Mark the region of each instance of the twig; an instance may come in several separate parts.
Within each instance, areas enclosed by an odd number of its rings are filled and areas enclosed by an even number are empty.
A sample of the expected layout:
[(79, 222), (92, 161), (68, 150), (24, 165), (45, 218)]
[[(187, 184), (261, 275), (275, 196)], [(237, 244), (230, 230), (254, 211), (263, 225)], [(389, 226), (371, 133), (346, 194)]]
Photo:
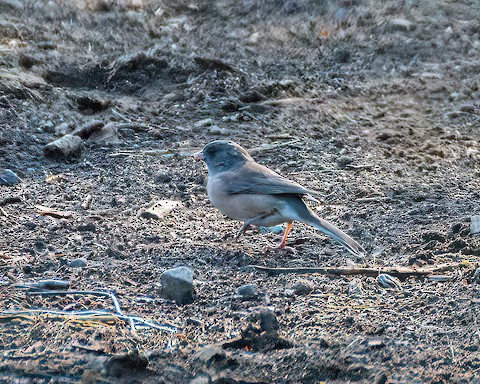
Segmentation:
[(322, 98), (310, 98), (294, 97), (292, 98), (286, 98), (280, 99), (266, 100), (260, 103), (262, 105), (280, 106), (285, 105), (301, 103), (323, 103), (325, 100)]
[(55, 218), (66, 218), (64, 219), (70, 218), (73, 216), (73, 212), (67, 211), (61, 211), (54, 208), (52, 208), (40, 205), (36, 205), (37, 213), (43, 216), (51, 216)]
[(2, 206), (0, 206), (0, 213), (6, 217), (8, 218), (9, 216), (7, 212), (6, 212)]
[(16, 196), (9, 196), (11, 197), (7, 197), (0, 200), (0, 206), (4, 206), (8, 204), (18, 203), (22, 201), (20, 197)]
[(258, 152), (265, 150), (269, 150), (285, 146), (287, 146), (291, 144), (297, 143), (301, 140), (297, 139), (296, 139), (284, 142), (280, 142), (269, 144), (263, 144), (257, 147), (252, 148), (248, 150), (249, 153)]
[(272, 268), (255, 265), (253, 267), (258, 270), (272, 275), (293, 273), (296, 274), (310, 274), (315, 273), (319, 274), (344, 275), (363, 275), (373, 277), (375, 277), (383, 273), (398, 277), (421, 276), (428, 276), (435, 272), (442, 272), (457, 268), (468, 267), (469, 263), (459, 262), (461, 263), (443, 264), (428, 268), (417, 268), (419, 269), (398, 266), (398, 267), (359, 268), (351, 267), (310, 267), (288, 268)]
[(19, 283), (12, 286), (17, 289), (21, 289), (38, 290), (42, 291), (45, 290), (64, 290), (68, 289), (70, 285), (69, 281), (63, 280), (48, 279), (46, 280), (41, 280), (36, 282), (28, 283)]
[(350, 169), (356, 170), (360, 170), (364, 169), (367, 170), (371, 169), (376, 165), (372, 164), (365, 164), (353, 165), (349, 164), (345, 166), (345, 168)]
[(373, 202), (381, 202), (389, 200), (391, 200), (390, 198), (383, 196), (378, 196), (374, 197), (371, 197), (359, 198), (354, 201), (357, 202), (366, 203)]
[(170, 157), (176, 155), (187, 157), (193, 155), (194, 151), (193, 150), (184, 152), (178, 152), (173, 150), (167, 149), (159, 149), (155, 150), (146, 150), (142, 151), (130, 150), (126, 150), (110, 154), (109, 157), (128, 156), (142, 156), (146, 155), (157, 156), (161, 156)]

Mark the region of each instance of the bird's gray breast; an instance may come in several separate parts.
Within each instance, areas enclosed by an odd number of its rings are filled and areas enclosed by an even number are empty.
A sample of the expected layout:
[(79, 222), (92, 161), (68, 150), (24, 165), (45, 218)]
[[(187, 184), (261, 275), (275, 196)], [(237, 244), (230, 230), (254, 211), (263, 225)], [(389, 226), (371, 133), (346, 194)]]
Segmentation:
[(209, 177), (207, 185), (207, 192), (211, 203), (225, 215), (231, 218), (243, 221), (247, 221), (253, 218), (266, 215), (275, 214), (284, 210), (285, 206), (284, 200), (278, 196), (266, 194), (228, 194), (225, 181), (221, 177), (216, 176)]

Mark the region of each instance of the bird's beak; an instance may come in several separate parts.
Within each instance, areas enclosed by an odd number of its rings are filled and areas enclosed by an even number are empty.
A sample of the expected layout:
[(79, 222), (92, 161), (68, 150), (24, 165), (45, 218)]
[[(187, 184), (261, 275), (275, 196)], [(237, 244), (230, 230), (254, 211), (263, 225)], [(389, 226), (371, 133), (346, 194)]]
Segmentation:
[(196, 161), (203, 160), (205, 159), (204, 155), (202, 151), (200, 151), (198, 152), (193, 154), (193, 157)]

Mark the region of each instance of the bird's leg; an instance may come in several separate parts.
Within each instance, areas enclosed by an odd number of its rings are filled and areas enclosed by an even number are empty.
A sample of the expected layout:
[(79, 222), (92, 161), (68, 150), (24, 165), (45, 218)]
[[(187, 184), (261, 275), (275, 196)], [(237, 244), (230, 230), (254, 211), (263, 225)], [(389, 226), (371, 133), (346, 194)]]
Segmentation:
[(238, 231), (235, 237), (235, 241), (236, 240), (242, 235), (245, 234), (246, 230), (250, 227), (249, 221), (252, 221), (250, 220), (246, 222), (242, 225), (242, 226)]
[(292, 226), (292, 223), (290, 222), (288, 222), (286, 228), (285, 228), (282, 240), (278, 248), (280, 250), (282, 250), (285, 246), (287, 238)]
[(248, 228), (255, 222), (259, 220), (263, 219), (267, 217), (273, 213), (273, 211), (266, 214), (260, 215), (251, 219), (247, 220), (242, 226), (235, 237), (235, 239), (238, 239), (241, 235), (245, 233)]

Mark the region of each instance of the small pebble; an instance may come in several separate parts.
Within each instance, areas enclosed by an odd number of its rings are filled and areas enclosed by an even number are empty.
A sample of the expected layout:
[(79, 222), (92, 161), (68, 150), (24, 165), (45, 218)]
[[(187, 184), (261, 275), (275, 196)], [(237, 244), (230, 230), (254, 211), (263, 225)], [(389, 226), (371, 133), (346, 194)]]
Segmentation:
[(276, 316), (272, 311), (269, 310), (265, 310), (258, 313), (258, 319), (260, 323), (260, 327), (262, 331), (267, 332), (277, 332), (279, 329), (279, 323)]
[(9, 169), (6, 169), (1, 172), (0, 173), (0, 185), (6, 185), (11, 186), (21, 182), (21, 180), (16, 174), (16, 173)]
[(341, 155), (337, 160), (337, 164), (338, 164), (340, 168), (346, 168), (347, 166), (352, 164), (354, 160), (352, 157), (344, 155)]
[(472, 235), (476, 235), (480, 233), (480, 215), (476, 215), (471, 217), (470, 228), (470, 232)]
[(213, 125), (213, 119), (211, 118), (205, 118), (207, 119), (200, 120), (195, 123), (194, 122), (194, 126), (198, 128), (201, 127)]
[(399, 279), (393, 276), (386, 274), (379, 274), (376, 280), (379, 285), (384, 288), (388, 288), (400, 290), (403, 288)]
[(376, 349), (381, 348), (385, 346), (385, 340), (382, 338), (376, 337), (378, 338), (373, 338), (368, 340), (367, 343), (368, 347), (372, 349)]
[(96, 231), (96, 227), (95, 223), (90, 222), (90, 223), (83, 224), (78, 226), (77, 229), (78, 231), (83, 232), (94, 232)]
[(359, 297), (363, 296), (363, 285), (361, 280), (359, 279), (354, 279), (349, 283), (348, 292), (349, 296), (355, 297)]
[(220, 127), (216, 125), (213, 125), (209, 127), (209, 132), (212, 134), (224, 135), (228, 134), (228, 131), (224, 128), (220, 128)]
[(276, 225), (278, 226), (268, 227), (259, 226), (260, 233), (276, 233), (278, 234), (283, 232), (284, 230), (284, 226), (282, 225)]
[(207, 374), (203, 373), (199, 373), (201, 374), (198, 374), (190, 380), (189, 384), (211, 384), (212, 382), (211, 377)]
[(461, 112), (474, 113), (476, 109), (474, 105), (470, 104), (463, 104), (465, 105), (461, 105), (459, 109)]
[(259, 290), (257, 286), (255, 285), (242, 285), (235, 290), (235, 295), (237, 298), (250, 299), (257, 298), (259, 295)]
[(301, 280), (296, 282), (290, 287), (295, 295), (305, 295), (311, 293), (314, 289), (314, 285), (311, 281), (305, 280)]
[(87, 259), (85, 258), (76, 258), (78, 259), (71, 260), (68, 264), (69, 267), (74, 268), (82, 268), (87, 266)]
[(473, 275), (472, 281), (473, 279), (473, 283), (480, 284), (480, 267), (476, 269)]
[(412, 22), (406, 19), (400, 18), (395, 18), (390, 20), (389, 20), (388, 24), (389, 24), (390, 29), (394, 30), (403, 31), (409, 31), (415, 29), (415, 24)]
[(71, 129), (69, 124), (67, 123), (62, 123), (54, 128), (55, 135), (59, 136), (63, 136), (70, 132)]

